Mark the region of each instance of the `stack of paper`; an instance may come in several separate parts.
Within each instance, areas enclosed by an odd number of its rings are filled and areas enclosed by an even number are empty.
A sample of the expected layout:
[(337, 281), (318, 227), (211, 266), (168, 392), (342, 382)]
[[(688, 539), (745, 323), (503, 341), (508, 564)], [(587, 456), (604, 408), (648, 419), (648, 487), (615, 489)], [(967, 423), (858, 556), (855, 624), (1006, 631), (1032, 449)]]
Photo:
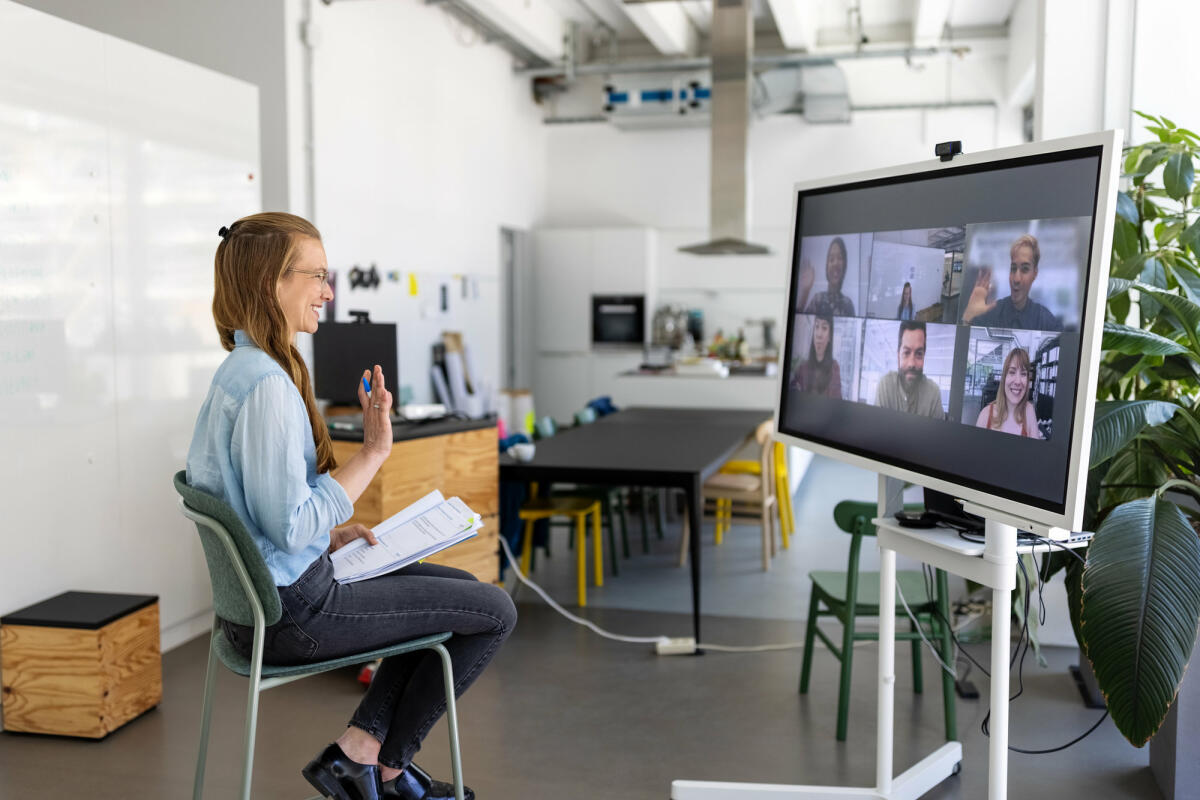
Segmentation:
[(354, 582), (390, 572), (421, 560), (473, 536), (482, 526), (481, 518), (456, 497), (445, 500), (440, 492), (436, 490), (373, 528), (378, 544), (371, 547), (365, 539), (357, 539), (333, 552), (331, 558), (335, 579), (342, 584)]

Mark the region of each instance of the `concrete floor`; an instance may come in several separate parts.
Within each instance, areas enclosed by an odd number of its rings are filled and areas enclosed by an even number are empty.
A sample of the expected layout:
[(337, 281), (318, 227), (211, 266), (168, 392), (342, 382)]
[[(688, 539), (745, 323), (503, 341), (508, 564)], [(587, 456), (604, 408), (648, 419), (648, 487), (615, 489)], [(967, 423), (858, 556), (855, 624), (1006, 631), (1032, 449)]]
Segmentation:
[[(459, 704), (465, 775), (482, 800), (605, 798), (667, 800), (673, 778), (865, 786), (874, 785), (875, 644), (857, 647), (848, 742), (834, 741), (838, 665), (829, 653), (818, 646), (810, 695), (797, 694), (801, 651), (673, 657), (656, 657), (649, 646), (610, 642), (564, 620), (524, 589), (519, 596), (520, 621), (510, 641)], [(207, 639), (203, 636), (165, 655), (163, 704), (100, 742), (14, 734), (0, 734), (0, 798), (85, 797), (97, 800), (191, 795)], [(756, 560), (757, 531), (751, 526), (736, 526), (721, 552), (705, 537), (706, 565), (717, 577), (705, 586), (704, 640), (726, 644), (756, 644), (802, 640), (802, 622), (792, 617), (807, 559), (787, 557), (773, 565), (770, 580), (742, 565)], [(298, 798), (312, 794), (298, 769), (340, 731), (361, 693), (352, 670), (318, 676), (269, 691), (262, 699), (253, 797)], [(1048, 756), (1010, 755), (1010, 797), (1040, 798), (1064, 791), (1093, 800), (1160, 797), (1148, 766), (1148, 751), (1134, 749), (1107, 720), (1093, 735), (1066, 751)], [(654, 576), (661, 585), (660, 606), (674, 608), (684, 574), (665, 559), (678, 545), (677, 526), (656, 546), (659, 556), (634, 556), (592, 601), (584, 616), (613, 631), (631, 635), (684, 634), (691, 628), (688, 615), (652, 609)], [(1024, 694), (1011, 705), (1011, 744), (1029, 749), (1054, 746), (1075, 737), (1095, 721), (1099, 712), (1083, 708), (1066, 668), (1078, 659), (1075, 651), (1048, 647), (1049, 668), (1026, 662)], [(895, 768), (909, 767), (943, 742), (942, 708), (935, 661), (925, 656), (926, 693), (913, 695), (907, 646), (898, 650), (895, 731)], [(234, 797), (238, 784), (246, 681), (221, 671), (205, 797)], [(927, 794), (927, 798), (972, 800), (986, 796), (987, 741), (980, 731), (986, 701), (958, 701), (959, 735), (964, 747), (963, 771)], [(450, 774), (444, 721), (433, 729), (417, 761), (442, 779)], [(568, 602), (573, 595), (573, 560), (555, 555), (535, 575)], [(785, 618), (728, 614), (756, 592), (770, 595), (768, 609), (788, 609)], [(625, 583), (639, 608), (616, 608)], [(976, 671), (971, 677), (986, 699), (988, 681)]]

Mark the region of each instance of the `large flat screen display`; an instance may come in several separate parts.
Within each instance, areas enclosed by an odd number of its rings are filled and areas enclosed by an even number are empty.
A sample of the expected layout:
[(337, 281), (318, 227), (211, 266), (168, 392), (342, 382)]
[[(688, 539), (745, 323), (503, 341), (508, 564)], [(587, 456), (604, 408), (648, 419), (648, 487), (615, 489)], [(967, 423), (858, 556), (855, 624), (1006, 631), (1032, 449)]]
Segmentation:
[(777, 431), (798, 444), (1050, 527), (1076, 528), (1088, 452), (1103, 293), (1111, 236), (1115, 134), (1110, 132), (845, 178), (797, 186), (785, 344), (777, 419)]

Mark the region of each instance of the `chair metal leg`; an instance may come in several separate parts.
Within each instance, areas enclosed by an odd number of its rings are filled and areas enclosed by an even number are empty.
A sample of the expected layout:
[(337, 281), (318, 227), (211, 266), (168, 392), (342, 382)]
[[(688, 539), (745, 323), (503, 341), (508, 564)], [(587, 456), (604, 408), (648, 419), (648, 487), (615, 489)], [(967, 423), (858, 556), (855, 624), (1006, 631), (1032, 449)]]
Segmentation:
[(919, 636), (919, 626), (917, 622), (910, 619), (910, 628), (918, 637), (912, 640), (911, 644), (912, 648), (913, 678), (913, 690), (915, 694), (922, 694), (923, 690), (923, 678), (921, 652), (921, 647), (922, 643)]
[(262, 663), (264, 644), (264, 635), (263, 626), (256, 625), (251, 663), (245, 734), (245, 752), (241, 800), (250, 800), (258, 708), (259, 702)]
[(464, 786), (461, 761), (453, 667), (449, 652), (440, 642), (432, 646), (438, 652), (442, 662), (445, 695), (446, 699), (446, 716), (449, 733), (450, 754), (452, 765), (452, 775), (456, 800), (464, 800)]
[(650, 550), (649, 546), (648, 525), (648, 500), (650, 491), (645, 487), (640, 487), (639, 492), (639, 505), (641, 528), (643, 554), (649, 554)]
[(586, 550), (584, 513), (575, 514), (576, 524), (576, 536), (575, 543), (577, 554), (577, 600), (580, 607), (586, 607)]
[(665, 488), (660, 488), (655, 491), (655, 521), (657, 537), (660, 541), (664, 539), (665, 518), (668, 492)]
[(202, 796), (211, 719), (211, 714), (215, 688), (215, 676), (217, 668), (217, 660), (215, 642), (218, 622), (215, 616), (212, 629), (206, 674), (202, 714), (200, 742), (194, 783), (193, 800), (201, 800)]
[(610, 493), (606, 489), (602, 494), (601, 502), (603, 507), (604, 521), (608, 533), (609, 549), (611, 556), (611, 569), (614, 577), (619, 575), (619, 568), (618, 564), (619, 560), (615, 535), (615, 529), (616, 525), (612, 506)]
[[(594, 571), (595, 586), (599, 587), (603, 587), (603, 570), (602, 547), (600, 532), (600, 509), (598, 505), (592, 507), (592, 528)], [(612, 556), (614, 563), (618, 559), (615, 551)]]
[(618, 504), (621, 526), (622, 550), (624, 558), (629, 559), (631, 555), (629, 543), (628, 530), (629, 528), (626, 497), (623, 489), (617, 489), (615, 493), (618, 500)]
[(533, 544), (533, 533), (534, 521), (530, 519), (525, 521), (523, 541), (522, 543), (521, 566), (522, 570), (526, 575), (530, 575)]
[[(939, 624), (941, 636), (941, 657), (948, 664), (953, 664), (954, 648), (949, 622), (950, 618), (947, 573), (943, 570), (936, 570), (936, 599), (941, 615)], [(946, 670), (940, 669), (942, 679), (945, 725), (947, 741), (957, 741), (956, 702), (954, 679)]]
[(804, 694), (808, 693), (812, 663), (814, 643), (818, 618), (818, 607), (819, 603), (815, 583), (810, 593), (810, 599), (806, 629), (804, 649), (802, 661), (802, 669), (800, 678), (799, 693)]

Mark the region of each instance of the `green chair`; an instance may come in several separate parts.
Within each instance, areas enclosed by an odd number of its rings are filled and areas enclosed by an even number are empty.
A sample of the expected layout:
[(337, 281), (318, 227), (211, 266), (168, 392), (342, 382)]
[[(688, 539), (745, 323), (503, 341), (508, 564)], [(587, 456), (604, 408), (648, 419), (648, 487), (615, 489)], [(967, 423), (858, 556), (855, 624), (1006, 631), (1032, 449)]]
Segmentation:
[[(814, 638), (819, 637), (841, 663), (836, 739), (845, 742), (847, 733), (854, 641), (878, 639), (878, 632), (857, 632), (855, 622), (857, 617), (879, 617), (879, 572), (859, 572), (859, 563), (863, 538), (877, 535), (871, 521), (877, 514), (877, 504), (857, 501), (842, 501), (834, 508), (834, 519), (839, 528), (852, 536), (846, 572), (814, 571), (809, 574), (812, 585), (799, 690), (802, 695), (808, 692), (812, 661)], [(915, 571), (896, 571), (896, 582), (914, 615), (929, 629), (929, 639), (940, 642), (940, 655), (943, 661), (950, 662), (953, 652), (950, 629), (943, 621), (950, 620), (946, 572), (937, 569), (935, 597), (929, 598), (923, 573)], [(954, 688), (954, 677), (941, 669), (942, 678), (946, 740), (957, 740)], [(921, 644), (918, 626), (910, 621), (910, 632), (896, 631), (896, 640), (911, 640), (914, 693), (922, 693)], [(817, 625), (818, 617), (835, 616), (843, 625), (840, 647)], [(897, 602), (898, 617), (906, 617), (903, 607)], [(913, 511), (921, 506), (905, 506)]]
[[(246, 717), (245, 753), (240, 798), (250, 800), (259, 693), (263, 691), (311, 675), (420, 649), (435, 649), (442, 659), (453, 776), (457, 800), (464, 800), (452, 666), (449, 654), (443, 644), (453, 635), (446, 631), (395, 645), (340, 658), (292, 666), (262, 665), (265, 628), (281, 619), (282, 609), (276, 586), (260, 552), (234, 511), (224, 502), (187, 484), (183, 470), (173, 476), (183, 515), (197, 524), (209, 570), (215, 612), (206, 674), (201, 733), (193, 796), (194, 800), (202, 797), (217, 659), (237, 675), (249, 678), (249, 694)], [(216, 617), (255, 628), (252, 657), (248, 659), (237, 653), (223, 634)]]

